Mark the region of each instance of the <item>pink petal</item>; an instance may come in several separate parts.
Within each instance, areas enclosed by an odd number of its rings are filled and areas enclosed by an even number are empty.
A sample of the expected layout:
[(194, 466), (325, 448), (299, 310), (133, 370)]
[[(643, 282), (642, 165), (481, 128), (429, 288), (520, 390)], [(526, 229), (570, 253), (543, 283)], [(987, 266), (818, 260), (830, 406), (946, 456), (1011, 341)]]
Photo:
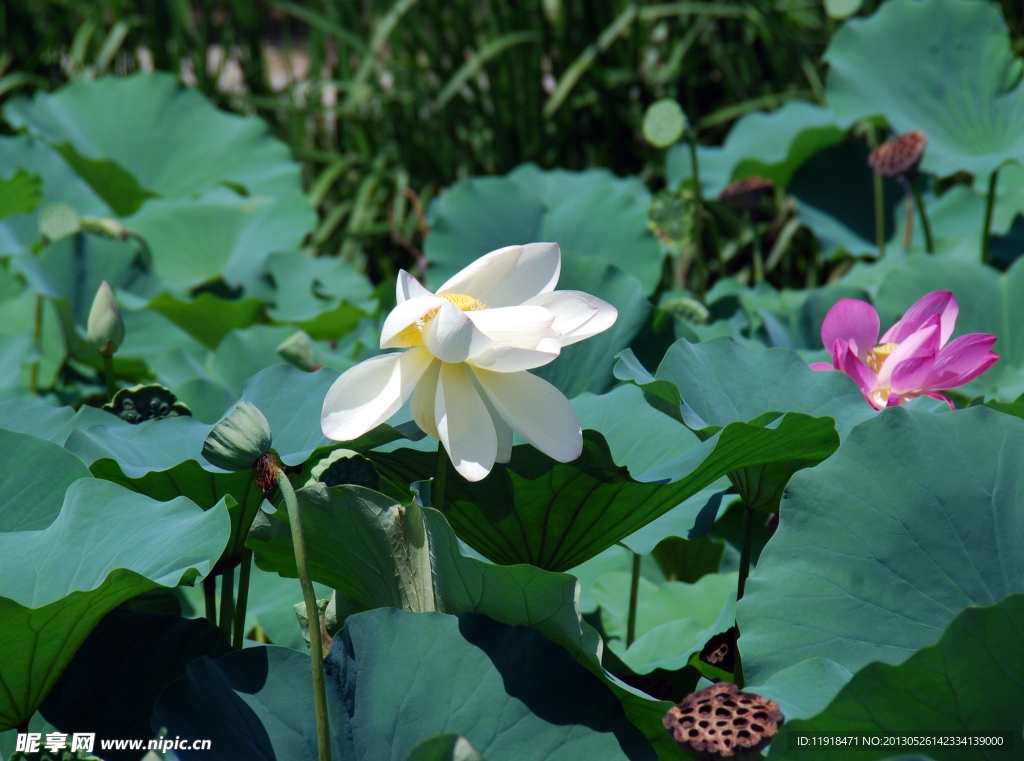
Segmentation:
[(832, 371), (836, 369), (833, 364), (822, 362), (817, 362), (809, 365), (810, 369), (817, 371)]
[(926, 380), (930, 375), (936, 361), (936, 354), (931, 351), (906, 359), (897, 365), (893, 370), (890, 385), (890, 390), (898, 395), (923, 388)]
[(886, 407), (894, 407), (900, 405), (900, 400), (899, 395), (895, 392), (890, 392), (890, 393), (887, 399)]
[(864, 350), (871, 348), (877, 343), (879, 327), (879, 317), (874, 308), (865, 301), (843, 298), (834, 305), (823, 322), (821, 335), (824, 347), (832, 347), (837, 339), (842, 339), (848, 342), (855, 341), (858, 348)]
[(941, 394), (932, 392), (933, 393), (927, 393), (924, 395), (932, 398), (943, 401), (947, 403), (951, 410), (955, 411), (956, 409), (954, 404), (952, 400), (945, 396)]
[(940, 346), (945, 345), (954, 330), (959, 308), (956, 299), (950, 291), (931, 292), (919, 300), (882, 336), (881, 343), (893, 342), (901, 343), (914, 333), (921, 329), (928, 319), (935, 315), (940, 315), (941, 332)]
[(964, 384), (977, 377), (998, 361), (999, 355), (990, 350), (997, 338), (993, 335), (977, 333), (962, 336), (951, 342), (940, 351), (931, 372), (922, 384), (922, 388), (950, 389)]
[(840, 339), (836, 341), (834, 352), (837, 357), (837, 369), (846, 374), (854, 380), (867, 400), (874, 406), (870, 393), (877, 386), (877, 377), (871, 369), (859, 359), (851, 346)]
[(938, 352), (940, 345), (940, 318), (939, 314), (934, 314), (921, 325), (919, 330), (907, 336), (886, 359), (879, 370), (878, 377), (878, 385), (883, 388), (890, 388), (892, 384), (892, 377), (895, 370), (901, 363), (912, 358), (931, 356)]

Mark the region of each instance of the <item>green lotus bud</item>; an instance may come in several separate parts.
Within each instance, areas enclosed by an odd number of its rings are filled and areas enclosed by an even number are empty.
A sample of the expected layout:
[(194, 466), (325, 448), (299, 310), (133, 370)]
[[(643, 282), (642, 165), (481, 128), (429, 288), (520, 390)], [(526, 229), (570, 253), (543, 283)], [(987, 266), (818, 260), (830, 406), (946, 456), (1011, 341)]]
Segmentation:
[(308, 334), (300, 330), (280, 344), (276, 349), (276, 353), (290, 364), (302, 370), (310, 372), (317, 368), (317, 364), (314, 347)]
[(105, 280), (98, 290), (91, 309), (88, 321), (88, 339), (97, 349), (101, 355), (110, 356), (114, 354), (125, 338), (125, 330), (120, 308), (112, 290)]
[(251, 402), (243, 401), (238, 404), (214, 425), (203, 444), (202, 455), (210, 463), (225, 470), (234, 471), (249, 470), (265, 454), (270, 450), (272, 439), (270, 426), (263, 414)]

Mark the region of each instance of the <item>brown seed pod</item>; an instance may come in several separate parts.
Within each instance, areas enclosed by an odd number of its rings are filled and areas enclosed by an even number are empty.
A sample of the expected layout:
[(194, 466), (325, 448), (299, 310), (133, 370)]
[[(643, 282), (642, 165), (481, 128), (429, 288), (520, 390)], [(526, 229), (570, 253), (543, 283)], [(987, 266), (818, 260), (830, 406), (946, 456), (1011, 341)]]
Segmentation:
[(784, 716), (776, 703), (760, 696), (739, 691), (734, 684), (722, 682), (690, 695), (668, 711), (663, 721), (665, 727), (687, 755), (699, 761), (715, 761), (728, 758), (733, 761), (751, 761), (759, 756), (760, 750), (770, 743), (784, 722)]
[(772, 181), (760, 176), (754, 175), (732, 183), (719, 193), (719, 199), (737, 208), (752, 211), (759, 210), (764, 197), (771, 192), (774, 187)]
[(926, 135), (922, 131), (914, 130), (894, 137), (884, 142), (871, 152), (868, 158), (868, 163), (872, 170), (886, 177), (897, 177), (901, 175), (911, 175), (916, 172), (917, 168), (928, 142)]
[(260, 457), (252, 467), (252, 474), (254, 479), (265, 496), (273, 492), (277, 485), (277, 476), (280, 469), (280, 466), (276, 456), (273, 452), (267, 452)]

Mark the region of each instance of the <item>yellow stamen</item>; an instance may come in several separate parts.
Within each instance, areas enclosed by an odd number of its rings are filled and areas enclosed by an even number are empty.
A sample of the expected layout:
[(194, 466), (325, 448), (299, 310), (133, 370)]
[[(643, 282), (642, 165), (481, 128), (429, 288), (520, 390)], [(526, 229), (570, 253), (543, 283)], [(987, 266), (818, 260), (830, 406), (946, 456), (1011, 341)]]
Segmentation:
[[(451, 303), (461, 311), (476, 311), (488, 309), (486, 305), (474, 298), (463, 294), (436, 294), (437, 297), (445, 299)], [(415, 328), (422, 332), (427, 322), (437, 314), (438, 309), (434, 309), (426, 314), (414, 324)], [(410, 326), (407, 330), (412, 330), (414, 326)]]
[(880, 344), (867, 351), (868, 364), (874, 372), (878, 373), (885, 360), (893, 353), (898, 346), (898, 343), (889, 342)]

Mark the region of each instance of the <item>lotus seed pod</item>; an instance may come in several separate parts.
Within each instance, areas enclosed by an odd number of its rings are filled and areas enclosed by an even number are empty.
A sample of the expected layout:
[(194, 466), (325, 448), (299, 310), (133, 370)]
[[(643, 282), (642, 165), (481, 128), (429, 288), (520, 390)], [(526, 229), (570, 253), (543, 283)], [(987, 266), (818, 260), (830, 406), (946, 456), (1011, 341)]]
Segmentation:
[(92, 217), (85, 217), (81, 219), (81, 227), (83, 231), (90, 233), (99, 237), (122, 240), (126, 237), (126, 231), (123, 225), (116, 220), (110, 218)]
[(769, 744), (784, 722), (784, 716), (776, 703), (758, 695), (739, 691), (734, 684), (721, 682), (690, 695), (668, 711), (663, 721), (665, 727), (687, 755), (699, 761), (717, 761), (724, 758), (733, 761), (752, 761), (758, 758), (762, 749)]
[(292, 365), (307, 372), (311, 372), (317, 368), (318, 364), (316, 360), (314, 347), (308, 334), (300, 330), (280, 344), (276, 349), (276, 353)]
[(39, 230), (43, 237), (49, 242), (57, 241), (81, 231), (81, 220), (76, 210), (68, 204), (62, 203), (57, 203), (44, 208), (39, 215)]
[(234, 471), (249, 470), (270, 450), (272, 439), (270, 426), (264, 415), (250, 402), (244, 401), (238, 404), (214, 425), (203, 444), (202, 455), (210, 463), (225, 470)]
[(925, 132), (915, 130), (894, 137), (882, 143), (868, 156), (868, 162), (873, 171), (887, 177), (897, 177), (904, 175), (912, 176), (916, 171), (928, 142)]
[(103, 281), (95, 297), (88, 320), (87, 333), (88, 339), (97, 349), (101, 355), (109, 356), (113, 355), (124, 340), (125, 330), (120, 308), (112, 290), (106, 281)]
[(642, 129), (645, 139), (652, 145), (659, 148), (666, 148), (676, 143), (683, 135), (687, 126), (687, 119), (679, 104), (674, 100), (666, 98), (655, 102), (647, 110), (643, 120)]

